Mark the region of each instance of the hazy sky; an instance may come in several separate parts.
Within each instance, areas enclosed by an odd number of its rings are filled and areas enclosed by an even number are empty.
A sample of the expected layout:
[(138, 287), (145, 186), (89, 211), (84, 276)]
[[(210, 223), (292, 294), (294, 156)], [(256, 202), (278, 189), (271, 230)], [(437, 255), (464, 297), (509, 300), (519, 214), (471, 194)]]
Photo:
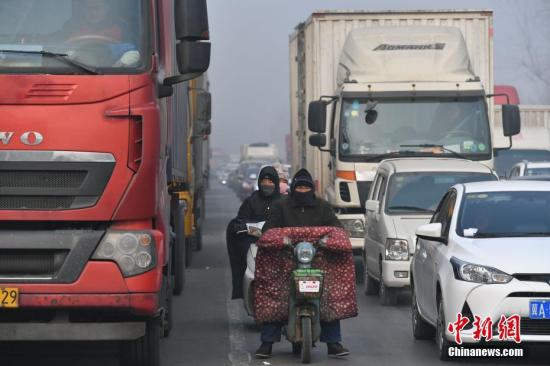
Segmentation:
[(289, 133), (289, 83), (288, 38), (297, 24), (305, 20), (314, 10), (331, 9), (359, 9), (363, 10), (410, 9), (492, 9), (494, 13), (495, 80), (497, 84), (511, 84), (517, 87), (523, 104), (550, 104), (550, 92), (534, 79), (524, 65), (528, 61), (527, 48), (531, 48), (541, 60), (550, 60), (549, 26), (550, 10), (543, 18), (541, 8), (550, 9), (548, 0), (419, 0), (415, 1), (393, 0), (208, 0), (213, 51), (211, 67), (209, 73), (213, 98), (213, 125), (212, 146), (235, 154), (242, 143), (263, 141), (277, 143), (282, 153), (284, 152), (284, 136)]

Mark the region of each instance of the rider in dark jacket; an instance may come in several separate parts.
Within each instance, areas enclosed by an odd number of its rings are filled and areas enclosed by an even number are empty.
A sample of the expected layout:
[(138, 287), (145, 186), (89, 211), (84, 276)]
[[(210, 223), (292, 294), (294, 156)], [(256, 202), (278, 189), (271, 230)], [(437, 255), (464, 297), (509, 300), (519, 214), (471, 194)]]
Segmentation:
[(246, 256), (251, 243), (255, 242), (257, 238), (247, 235), (246, 230), (247, 230), (246, 223), (253, 223), (265, 221), (274, 203), (280, 199), (281, 195), (279, 191), (279, 179), (277, 171), (271, 166), (266, 166), (260, 172), (258, 179), (258, 190), (252, 193), (251, 196), (247, 197), (241, 205), (236, 218), (229, 223), (226, 233), (226, 242), (231, 266), (233, 286), (232, 299), (243, 298), (242, 280), (246, 269)]
[[(264, 232), (272, 228), (286, 227), (325, 226), (338, 227), (342, 226), (329, 203), (317, 197), (314, 192), (315, 186), (311, 174), (305, 169), (301, 169), (295, 175), (292, 181), (290, 195), (276, 202), (273, 206), (267, 221), (263, 228)], [(327, 343), (327, 347), (329, 356), (343, 357), (349, 355), (349, 351), (341, 345), (341, 337), (340, 320), (330, 322), (321, 322), (321, 341)], [(263, 323), (261, 330), (261, 345), (255, 353), (257, 358), (267, 358), (271, 357), (273, 343), (280, 341), (282, 324), (278, 323)]]

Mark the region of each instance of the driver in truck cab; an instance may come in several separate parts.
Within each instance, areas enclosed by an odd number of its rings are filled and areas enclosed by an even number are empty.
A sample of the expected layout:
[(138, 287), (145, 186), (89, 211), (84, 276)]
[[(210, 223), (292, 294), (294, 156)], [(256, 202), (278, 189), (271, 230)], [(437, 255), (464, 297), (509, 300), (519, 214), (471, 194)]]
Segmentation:
[(131, 36), (128, 23), (121, 17), (116, 15), (119, 11), (115, 6), (107, 0), (74, 0), (73, 16), (63, 26), (61, 30), (56, 33), (56, 37), (62, 40), (67, 45), (73, 45), (76, 50), (75, 58), (89, 65), (114, 66), (134, 66), (138, 63), (140, 56), (136, 43)]

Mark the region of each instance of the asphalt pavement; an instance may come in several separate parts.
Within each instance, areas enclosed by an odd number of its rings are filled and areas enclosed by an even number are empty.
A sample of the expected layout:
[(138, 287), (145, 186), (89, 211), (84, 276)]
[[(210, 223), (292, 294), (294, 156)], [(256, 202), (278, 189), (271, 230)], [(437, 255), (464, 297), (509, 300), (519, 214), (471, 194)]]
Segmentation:
[[(194, 254), (193, 262), (187, 273), (187, 280), (184, 293), (175, 299), (175, 323), (171, 336), (162, 341), (162, 366), (209, 366), (218, 365), (239, 366), (256, 365), (260, 366), (291, 365), (301, 365), (299, 358), (292, 355), (290, 343), (284, 341), (274, 346), (274, 358), (267, 360), (255, 360), (253, 354), (259, 343), (259, 328), (243, 309), (241, 300), (230, 300), (230, 273), (225, 244), (225, 226), (238, 210), (239, 202), (235, 195), (226, 187), (213, 183), (207, 195), (207, 210), (202, 251)], [(440, 362), (437, 358), (437, 350), (433, 341), (416, 341), (412, 338), (410, 315), (410, 295), (404, 294), (400, 299), (400, 306), (388, 307), (380, 305), (377, 297), (365, 297), (359, 283), (358, 288), (359, 317), (342, 321), (343, 342), (353, 353), (345, 360), (327, 358), (325, 344), (319, 344), (314, 349), (312, 363), (319, 365), (362, 365), (393, 366), (454, 364), (465, 365), (550, 365), (550, 347), (543, 345), (527, 348), (527, 357), (511, 359), (461, 359), (450, 362)], [(29, 365), (84, 366), (92, 365), (111, 366), (118, 365), (116, 345), (91, 343), (34, 343), (0, 344), (0, 365), (19, 366)]]

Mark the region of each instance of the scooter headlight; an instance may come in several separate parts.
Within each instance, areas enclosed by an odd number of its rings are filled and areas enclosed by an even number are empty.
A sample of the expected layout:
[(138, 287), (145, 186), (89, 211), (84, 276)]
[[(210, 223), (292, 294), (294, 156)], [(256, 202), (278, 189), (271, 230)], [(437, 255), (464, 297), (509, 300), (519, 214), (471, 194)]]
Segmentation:
[(300, 242), (295, 248), (295, 255), (298, 261), (303, 264), (308, 264), (312, 262), (314, 257), (316, 253), (316, 250), (312, 243), (304, 242)]

